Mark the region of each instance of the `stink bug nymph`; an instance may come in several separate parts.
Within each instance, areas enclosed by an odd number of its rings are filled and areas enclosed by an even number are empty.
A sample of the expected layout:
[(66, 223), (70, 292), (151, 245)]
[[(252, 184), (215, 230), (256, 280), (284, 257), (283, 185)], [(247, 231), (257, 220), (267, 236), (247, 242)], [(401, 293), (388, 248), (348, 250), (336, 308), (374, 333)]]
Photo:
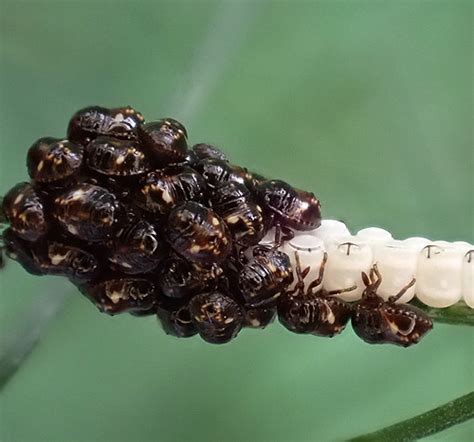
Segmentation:
[(236, 337), (243, 325), (243, 314), (239, 304), (230, 297), (219, 291), (201, 294), (192, 298), (189, 304), (189, 310), (191, 314), (191, 319), (203, 339), (209, 343), (218, 344), (226, 343)]
[(431, 319), (422, 311), (414, 306), (403, 304), (396, 304), (397, 300), (411, 287), (415, 284), (415, 278), (397, 293), (386, 301), (376, 293), (382, 281), (382, 277), (375, 264), (368, 275), (362, 272), (362, 277), (366, 288), (361, 299), (354, 308), (352, 319), (352, 325), (356, 334), (364, 341), (372, 344), (387, 343), (407, 347), (418, 342), (433, 326)]
[(166, 232), (166, 237), (172, 248), (179, 254), (185, 258), (193, 262), (203, 266), (207, 266), (224, 261), (231, 254), (232, 243), (229, 231), (225, 223), (214, 212), (203, 205), (192, 201), (189, 201), (174, 208), (169, 215)]
[(30, 177), (37, 182), (43, 184), (63, 181), (78, 173), (81, 167), (83, 158), (83, 146), (73, 143), (66, 139), (61, 140), (56, 138), (46, 137), (38, 140), (29, 148), (27, 156), (27, 166)]
[(142, 126), (138, 129), (138, 133), (139, 137), (151, 158), (156, 164), (162, 167), (171, 164), (176, 164), (181, 163), (186, 160), (188, 151), (187, 138), (187, 132), (184, 126), (176, 120), (169, 118), (147, 123)]
[(140, 175), (148, 171), (150, 166), (144, 153), (141, 149), (137, 140), (122, 140), (104, 136), (100, 136), (88, 144), (85, 150), (87, 167), (103, 175), (119, 177)]
[(262, 206), (269, 222), (267, 227), (276, 226), (277, 234), (276, 242), (280, 244), (279, 232), (281, 227), (285, 232), (287, 239), (291, 239), (292, 235), (291, 229), (303, 231), (313, 230), (320, 226), (321, 222), (321, 216), (320, 203), (313, 193), (294, 188), (286, 182), (279, 180), (267, 180), (258, 185), (256, 190), (259, 202)]
[(341, 293), (354, 290), (355, 286), (344, 289), (329, 291), (322, 289), (314, 291), (322, 282), (324, 274), (325, 265), (327, 261), (327, 253), (324, 254), (318, 277), (305, 288), (304, 278), (308, 275), (311, 267), (307, 267), (302, 271), (298, 253), (295, 251), (297, 283), (293, 289), (282, 294), (279, 300), (278, 309), (279, 320), (284, 327), (295, 333), (307, 333), (319, 336), (331, 337), (342, 332), (351, 317), (352, 310), (351, 305), (334, 296)]
[(247, 246), (254, 245), (260, 242), (265, 233), (263, 215), (261, 207), (257, 205), (246, 186), (242, 184), (233, 182), (227, 182), (218, 187), (212, 192), (210, 200), (214, 210), (226, 223), (236, 243), (240, 245)]
[(111, 109), (98, 106), (89, 106), (76, 112), (71, 119), (68, 126), (68, 138), (72, 141), (81, 144), (85, 146), (92, 140), (101, 135), (111, 136), (123, 139), (131, 139), (136, 138), (136, 130), (144, 121), (143, 115), (130, 107), (111, 108)]
[(273, 248), (269, 248), (262, 246), (258, 246), (253, 249), (253, 258), (243, 265), (238, 277), (238, 287), (241, 295), (247, 305), (258, 306), (270, 304), (292, 283), (294, 278), (290, 260), (288, 255)]
[(6, 218), (14, 232), (21, 238), (28, 241), (36, 241), (46, 233), (48, 227), (44, 205), (34, 187), (29, 183), (24, 182), (16, 185), (4, 196), (2, 208)]
[(116, 230), (121, 212), (121, 207), (115, 195), (104, 188), (86, 183), (82, 183), (69, 189), (54, 200), (54, 215), (57, 220), (65, 231), (78, 238), (88, 241), (102, 241), (109, 238), (112, 233)]

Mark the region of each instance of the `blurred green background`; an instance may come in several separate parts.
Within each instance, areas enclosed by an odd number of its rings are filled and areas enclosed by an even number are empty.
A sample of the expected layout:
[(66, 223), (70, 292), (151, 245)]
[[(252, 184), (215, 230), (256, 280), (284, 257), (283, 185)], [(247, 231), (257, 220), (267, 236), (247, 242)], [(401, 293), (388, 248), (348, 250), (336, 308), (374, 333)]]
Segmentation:
[[(383, 226), (400, 238), (421, 234), (433, 239), (473, 241), (473, 42), (472, 1), (112, 1), (0, 1), (1, 39), (0, 80), (0, 193), (26, 177), (25, 151), (38, 136), (62, 136), (72, 112), (91, 103), (107, 106), (133, 105), (149, 119), (171, 115), (185, 122), (192, 142), (209, 141), (221, 145), (234, 162), (314, 191), (321, 199), (325, 216), (343, 219), (354, 230), (369, 226)], [(349, 330), (335, 339), (293, 335), (276, 324), (264, 331), (243, 331), (235, 341), (225, 346), (212, 346), (197, 339), (178, 340), (163, 334), (153, 318), (105, 317), (61, 279), (31, 277), (12, 261), (0, 275), (2, 355), (15, 340), (28, 343), (43, 330), (39, 345), (1, 391), (0, 437), (2, 441), (140, 441), (144, 440), (261, 441), (342, 440), (407, 418), (473, 390), (473, 333), (469, 328), (439, 325), (420, 345), (407, 349), (366, 345)], [(437, 435), (438, 440), (474, 440), (472, 421)]]

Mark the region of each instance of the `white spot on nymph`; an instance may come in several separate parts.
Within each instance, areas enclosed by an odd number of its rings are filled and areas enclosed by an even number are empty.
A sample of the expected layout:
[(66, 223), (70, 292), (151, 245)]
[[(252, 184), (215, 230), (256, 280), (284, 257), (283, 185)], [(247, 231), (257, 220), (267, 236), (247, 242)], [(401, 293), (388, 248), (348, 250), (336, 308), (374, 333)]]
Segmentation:
[(55, 266), (60, 264), (65, 260), (66, 260), (70, 252), (69, 251), (64, 254), (65, 255), (57, 254), (53, 254), (49, 253), (48, 255), (51, 261), (52, 265), (56, 265)]
[(220, 224), (218, 219), (215, 217), (213, 217), (211, 221), (212, 225), (216, 226), (220, 226), (218, 225)]
[(193, 245), (190, 249), (190, 252), (194, 254), (195, 253), (199, 253), (199, 252), (201, 249), (202, 248), (198, 245), (197, 244)]
[(44, 165), (44, 161), (42, 160), (41, 160), (38, 165), (37, 167), (37, 171), (39, 172), (43, 169)]
[[(240, 218), (238, 216), (234, 215), (227, 218), (226, 220), (228, 224), (237, 224), (239, 222)], [(217, 224), (212, 223), (215, 225)]]
[(122, 113), (118, 113), (115, 117), (114, 119), (116, 122), (120, 122), (124, 120), (124, 117)]
[(83, 189), (78, 189), (72, 193), (71, 198), (73, 200), (78, 200), (83, 199), (86, 193)]
[(250, 324), (254, 327), (259, 327), (261, 324), (259, 320), (255, 318), (254, 318), (250, 320)]
[(112, 292), (107, 294), (107, 295), (111, 301), (115, 304), (116, 304), (122, 299), (126, 299), (126, 297), (122, 292), (118, 291), (112, 291)]
[(163, 190), (162, 193), (162, 197), (163, 199), (166, 203), (170, 204), (174, 201), (173, 200), (170, 194), (167, 190)]
[(16, 198), (14, 201), (14, 205), (16, 205), (20, 203), (24, 197), (24, 194), (20, 193)]
[(67, 229), (70, 233), (74, 235), (78, 235), (79, 232), (78, 232), (77, 228), (73, 225), (67, 225)]
[(329, 310), (328, 308), (327, 320), (329, 324), (334, 324), (335, 322), (335, 316), (330, 308)]
[(125, 161), (125, 157), (124, 155), (120, 155), (116, 160), (116, 164), (119, 165), (120, 165)]

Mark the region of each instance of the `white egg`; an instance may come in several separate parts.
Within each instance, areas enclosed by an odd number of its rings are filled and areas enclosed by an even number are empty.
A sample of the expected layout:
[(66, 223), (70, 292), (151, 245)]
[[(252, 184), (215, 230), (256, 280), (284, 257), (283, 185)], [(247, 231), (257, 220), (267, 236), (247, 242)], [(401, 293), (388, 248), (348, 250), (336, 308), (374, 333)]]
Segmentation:
[(421, 252), (418, 258), (416, 293), (417, 298), (426, 305), (437, 308), (442, 308), (450, 306), (456, 303), (461, 299), (462, 293), (462, 279), (463, 259), (465, 252), (464, 248), (454, 247), (450, 244), (443, 241), (429, 243)]
[(323, 286), (327, 291), (340, 290), (344, 290), (354, 285), (358, 286), (354, 290), (338, 295), (341, 299), (348, 301), (352, 301), (360, 299), (365, 287), (361, 276), (362, 272), (369, 273), (373, 263), (373, 255), (371, 247), (368, 244), (353, 236), (350, 236), (334, 241), (327, 245), (328, 259), (323, 280)]
[(370, 227), (357, 231), (356, 237), (370, 244), (378, 244), (387, 242), (393, 240), (392, 234), (386, 230), (376, 227)]
[[(382, 276), (382, 281), (376, 293), (386, 300), (390, 297), (394, 296), (410, 283), (416, 276), (419, 253), (419, 249), (406, 244), (402, 241), (392, 240), (378, 247), (374, 252), (374, 259)], [(415, 295), (415, 286), (411, 286), (397, 301), (397, 303), (408, 303)]]
[(320, 239), (324, 242), (326, 246), (332, 241), (342, 237), (346, 237), (352, 235), (346, 225), (342, 222), (337, 220), (327, 219), (323, 219), (319, 228), (313, 230), (308, 232), (307, 233), (312, 235)]
[(462, 281), (462, 296), (465, 302), (469, 307), (474, 308), (474, 248), (473, 248), (467, 252), (463, 258)]
[(432, 242), (431, 240), (423, 237), (411, 237), (404, 240), (403, 241), (404, 245), (408, 247), (411, 247), (419, 251), (421, 251), (424, 247)]
[(318, 278), (321, 265), (324, 257), (325, 249), (324, 242), (320, 239), (307, 233), (299, 232), (295, 232), (295, 237), (289, 241), (284, 243), (280, 250), (289, 256), (293, 267), (295, 281), (293, 286), (297, 283), (296, 266), (296, 258), (295, 253), (298, 253), (301, 269), (302, 271), (309, 266), (309, 272), (304, 280), (306, 288), (307, 286)]
[(380, 247), (381, 247), (386, 243), (393, 240), (391, 233), (381, 228), (375, 227), (370, 227), (361, 230), (357, 232), (356, 237), (357, 238), (367, 243), (372, 249), (373, 254), (375, 255)]

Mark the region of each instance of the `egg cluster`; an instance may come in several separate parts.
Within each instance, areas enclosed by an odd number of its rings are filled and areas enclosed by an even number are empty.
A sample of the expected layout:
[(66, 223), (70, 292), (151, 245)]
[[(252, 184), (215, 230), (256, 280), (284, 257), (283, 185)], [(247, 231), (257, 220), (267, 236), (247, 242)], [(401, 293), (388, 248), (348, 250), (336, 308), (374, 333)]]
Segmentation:
[[(378, 227), (369, 227), (352, 234), (344, 223), (337, 220), (323, 219), (319, 228), (308, 232), (296, 232), (293, 238), (282, 246), (281, 250), (289, 255), (293, 265), (295, 265), (294, 252), (297, 251), (303, 268), (308, 266), (312, 269), (306, 278), (312, 280), (317, 276), (325, 253), (329, 254), (322, 284), (325, 289), (330, 291), (355, 286), (356, 288), (343, 292), (338, 295), (343, 300), (353, 302), (360, 300), (365, 288), (362, 273), (369, 274), (375, 263), (384, 279), (376, 292), (386, 301), (413, 280), (415, 281), (398, 300), (397, 303), (407, 303), (416, 297), (421, 303), (434, 308), (446, 308), (461, 302), (474, 309), (474, 245), (461, 241), (448, 242), (419, 237), (412, 237), (400, 240), (394, 239), (391, 233)], [(271, 244), (274, 233), (270, 231), (262, 241), (262, 244)]]
[(111, 108), (92, 106), (77, 111), (69, 122), (66, 139), (46, 137), (36, 141), (28, 150), (27, 165), (30, 181), (17, 184), (4, 196), (2, 210), (10, 226), (2, 233), (7, 255), (35, 275), (58, 275), (66, 277), (101, 311), (110, 315), (129, 313), (136, 316), (156, 315), (167, 333), (179, 337), (188, 337), (198, 334), (209, 343), (225, 343), (234, 338), (243, 327), (264, 328), (278, 315), (280, 323), (291, 331), (329, 337), (340, 333), (350, 320), (357, 335), (368, 343), (389, 343), (406, 346), (416, 343), (432, 326), (432, 322), (422, 311), (404, 303), (414, 283), (409, 281), (387, 296), (379, 266), (362, 252), (363, 246), (352, 239), (327, 247), (322, 242), (330, 237), (321, 220), (320, 203), (313, 193), (298, 189), (281, 180), (267, 179), (242, 167), (230, 163), (222, 151), (209, 144), (189, 145), (186, 127), (170, 118), (145, 123), (143, 116), (131, 107)]

